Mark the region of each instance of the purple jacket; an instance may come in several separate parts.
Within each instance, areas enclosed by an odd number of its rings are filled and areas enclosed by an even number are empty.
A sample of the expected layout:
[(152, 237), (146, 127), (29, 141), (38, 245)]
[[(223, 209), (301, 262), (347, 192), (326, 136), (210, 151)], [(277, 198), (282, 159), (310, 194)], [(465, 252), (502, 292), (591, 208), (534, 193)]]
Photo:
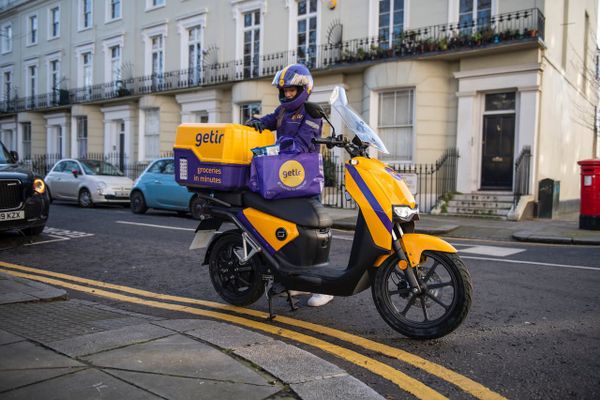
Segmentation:
[(263, 116), (260, 120), (267, 129), (277, 131), (277, 142), (280, 146), (280, 151), (299, 152), (319, 152), (319, 146), (312, 143), (312, 138), (317, 138), (321, 136), (322, 122), (322, 118), (313, 118), (307, 113), (304, 104), (297, 109), (292, 111), (285, 110), (282, 106), (277, 107), (273, 113)]

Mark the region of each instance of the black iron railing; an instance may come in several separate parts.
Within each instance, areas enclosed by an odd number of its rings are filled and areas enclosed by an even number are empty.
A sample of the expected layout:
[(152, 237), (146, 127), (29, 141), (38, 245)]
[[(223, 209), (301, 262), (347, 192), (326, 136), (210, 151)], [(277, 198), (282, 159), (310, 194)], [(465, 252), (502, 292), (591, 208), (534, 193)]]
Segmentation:
[[(136, 179), (144, 170), (149, 165), (149, 161), (132, 161), (126, 154), (116, 152), (110, 153), (88, 153), (86, 156), (77, 158), (83, 159), (96, 160), (108, 162), (120, 169), (125, 175), (132, 179)], [(26, 159), (19, 162), (34, 172), (44, 176), (49, 172), (56, 162), (65, 157), (58, 153), (56, 154), (46, 154), (34, 155)], [(166, 157), (173, 157), (173, 151), (160, 152), (159, 158)]]
[(515, 163), (515, 172), (514, 195), (514, 205), (516, 206), (519, 201), (521, 196), (530, 194), (530, 174), (531, 154), (531, 150), (529, 146), (525, 146), (522, 150), (517, 159)]
[[(403, 175), (416, 174), (416, 193), (413, 193), (421, 211), (428, 213), (445, 194), (456, 192), (456, 180), (458, 152), (456, 149), (448, 149), (435, 163), (415, 164), (388, 164), (391, 168)], [(332, 156), (324, 156), (325, 186), (322, 197), (323, 204), (334, 207), (347, 208), (356, 208), (355, 202), (346, 194), (345, 185), (345, 166)]]
[[(392, 38), (370, 37), (347, 40), (336, 44), (323, 44), (313, 49), (315, 57), (307, 58), (306, 65), (315, 71), (364, 62), (375, 62), (382, 60), (416, 57), (417, 58), (455, 53), (528, 41), (536, 41), (544, 38), (545, 17), (537, 8), (496, 15), (488, 18), (451, 24), (444, 24), (406, 30)], [(0, 112), (15, 112), (64, 106), (73, 104), (100, 101), (129, 96), (140, 96), (146, 94), (213, 85), (270, 76), (288, 64), (304, 60), (294, 49), (262, 55), (258, 59), (258, 65), (245, 63), (243, 59), (205, 65), (200, 69), (186, 69), (125, 79), (121, 79), (106, 83), (60, 91), (59, 96), (46, 94), (30, 97), (22, 97), (14, 101), (0, 102)]]

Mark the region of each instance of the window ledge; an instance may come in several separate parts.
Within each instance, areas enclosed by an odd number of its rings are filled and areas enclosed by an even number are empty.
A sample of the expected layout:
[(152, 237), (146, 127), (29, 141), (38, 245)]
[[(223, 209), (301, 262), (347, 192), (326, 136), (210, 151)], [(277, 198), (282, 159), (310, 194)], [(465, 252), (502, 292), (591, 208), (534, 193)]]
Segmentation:
[(85, 31), (90, 30), (93, 28), (90, 26), (88, 27), (78, 27), (78, 32), (82, 32)]
[(32, 43), (28, 43), (27, 42), (26, 47), (30, 47), (34, 46), (38, 44), (38, 42), (34, 42)]
[(165, 4), (161, 4), (163, 5), (151, 6), (145, 9), (145, 12), (148, 12), (153, 11), (158, 9), (163, 8), (167, 5)]
[(60, 35), (52, 37), (50, 37), (48, 38), (48, 42), (53, 41), (59, 39), (60, 39)]
[(110, 24), (115, 22), (122, 21), (123, 18), (121, 17), (117, 17), (119, 18), (110, 19), (105, 21), (105, 24)]

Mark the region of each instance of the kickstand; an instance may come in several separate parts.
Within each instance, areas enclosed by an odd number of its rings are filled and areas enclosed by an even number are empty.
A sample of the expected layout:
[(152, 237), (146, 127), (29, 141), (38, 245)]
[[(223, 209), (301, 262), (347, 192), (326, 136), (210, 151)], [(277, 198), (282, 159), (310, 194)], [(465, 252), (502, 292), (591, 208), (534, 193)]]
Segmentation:
[(298, 310), (298, 307), (296, 306), (296, 302), (292, 296), (291, 295), (289, 290), (286, 290), (287, 296), (287, 300), (290, 306), (292, 312)]

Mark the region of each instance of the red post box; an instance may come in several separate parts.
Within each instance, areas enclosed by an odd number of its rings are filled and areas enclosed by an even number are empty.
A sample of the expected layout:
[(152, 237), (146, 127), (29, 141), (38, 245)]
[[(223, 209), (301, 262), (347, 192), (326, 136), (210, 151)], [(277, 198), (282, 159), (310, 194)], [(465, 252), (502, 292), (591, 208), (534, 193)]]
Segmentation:
[(591, 159), (589, 160), (583, 160), (578, 162), (581, 170), (581, 201), (580, 206), (579, 229), (600, 230), (600, 159)]

